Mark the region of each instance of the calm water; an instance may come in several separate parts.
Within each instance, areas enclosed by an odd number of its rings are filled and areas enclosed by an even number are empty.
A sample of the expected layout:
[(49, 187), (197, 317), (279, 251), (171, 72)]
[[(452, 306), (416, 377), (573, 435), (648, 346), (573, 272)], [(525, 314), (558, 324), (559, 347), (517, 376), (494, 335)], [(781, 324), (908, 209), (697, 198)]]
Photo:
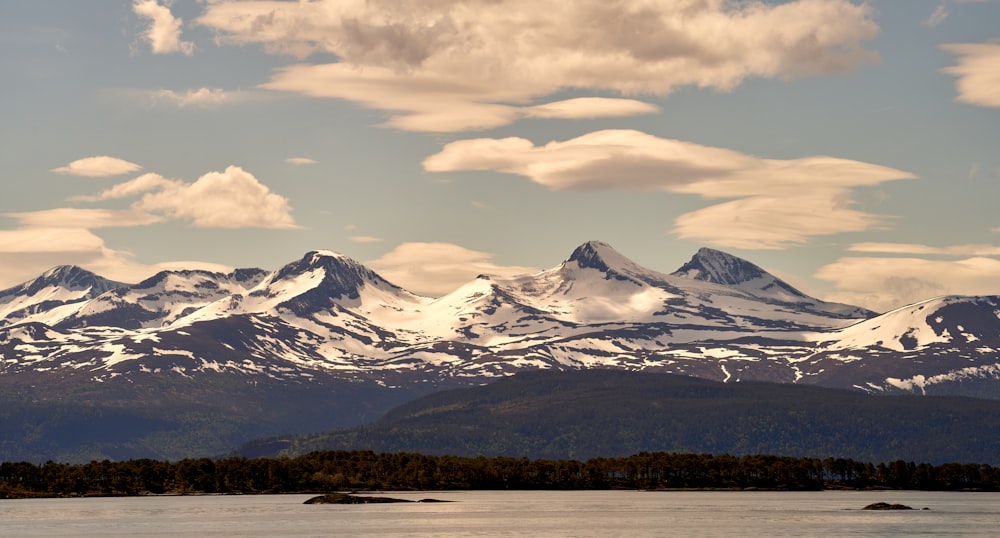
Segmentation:
[[(387, 496), (411, 499), (431, 498), (455, 501), (451, 503), (356, 505), (302, 505), (309, 495), (167, 497), (12, 500), (0, 501), (0, 536), (372, 536), (565, 536), (569, 537), (654, 536), (994, 536), (1000, 533), (1000, 493), (866, 492), (649, 492), (627, 491), (599, 492), (472, 492), (392, 493)], [(901, 503), (930, 511), (878, 512), (860, 511), (861, 506), (880, 501)]]

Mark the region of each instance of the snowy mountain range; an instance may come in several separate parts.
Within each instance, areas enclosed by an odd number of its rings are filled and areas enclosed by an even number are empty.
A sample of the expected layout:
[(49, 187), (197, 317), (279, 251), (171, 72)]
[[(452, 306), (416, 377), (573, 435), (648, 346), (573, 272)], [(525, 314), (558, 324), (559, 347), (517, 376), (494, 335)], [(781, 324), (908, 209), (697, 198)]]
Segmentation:
[(905, 391), (1000, 398), (1000, 297), (937, 297), (879, 315), (858, 307), (821, 301), (806, 295), (752, 263), (720, 251), (704, 248), (671, 275), (643, 268), (604, 243), (592, 241), (577, 247), (564, 263), (536, 274), (507, 279), (483, 275), (440, 298), (424, 297), (398, 287), (351, 258), (329, 251), (315, 251), (274, 271), (240, 269), (227, 274), (202, 271), (165, 271), (137, 284), (113, 282), (78, 267), (57, 267), (29, 282), (0, 292), (0, 384), (29, 374), (33, 380), (70, 374), (82, 384), (145, 375), (196, 380), (205, 373), (230, 375), (247, 382), (306, 383), (322, 378), (374, 383), (387, 388), (421, 385), (439, 387), (481, 383), (523, 370), (609, 368), (678, 373), (727, 382), (751, 380), (814, 384), (880, 393)]

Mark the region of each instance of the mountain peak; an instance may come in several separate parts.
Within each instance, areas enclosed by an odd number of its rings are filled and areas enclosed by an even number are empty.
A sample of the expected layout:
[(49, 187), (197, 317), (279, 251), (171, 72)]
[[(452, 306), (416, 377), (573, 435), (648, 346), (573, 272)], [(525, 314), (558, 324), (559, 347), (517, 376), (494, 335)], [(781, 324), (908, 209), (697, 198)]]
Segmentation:
[(94, 279), (99, 277), (95, 274), (87, 270), (75, 265), (58, 265), (44, 272), (39, 279), (52, 283), (61, 283), (66, 287), (89, 287), (89, 283)]
[(592, 240), (581, 245), (574, 250), (567, 262), (574, 262), (581, 268), (590, 268), (605, 272), (621, 268), (627, 265), (632, 265), (633, 262), (618, 252), (608, 244), (600, 241)]
[(736, 288), (768, 301), (792, 304), (807, 311), (818, 312), (843, 318), (854, 319), (871, 317), (874, 313), (862, 308), (844, 304), (821, 301), (805, 294), (751, 262), (730, 254), (718, 250), (702, 247), (689, 261), (676, 271), (671, 276), (712, 283)]
[(0, 293), (0, 295), (6, 295), (10, 292), (20, 294), (32, 295), (46, 288), (61, 288), (72, 291), (90, 291), (89, 295), (96, 296), (106, 291), (120, 287), (124, 284), (106, 279), (92, 272), (75, 265), (58, 265), (46, 271), (37, 278)]
[(737, 285), (766, 276), (768, 273), (758, 266), (739, 257), (714, 249), (703, 247), (685, 264), (671, 275), (697, 280), (732, 286)]
[(319, 279), (313, 292), (318, 300), (326, 300), (319, 298), (358, 299), (363, 288), (370, 286), (396, 292), (403, 292), (401, 288), (387, 281), (370, 269), (350, 257), (328, 250), (315, 250), (307, 253), (299, 260), (282, 267), (271, 279), (272, 283), (282, 281), (295, 281), (308, 274), (317, 275)]

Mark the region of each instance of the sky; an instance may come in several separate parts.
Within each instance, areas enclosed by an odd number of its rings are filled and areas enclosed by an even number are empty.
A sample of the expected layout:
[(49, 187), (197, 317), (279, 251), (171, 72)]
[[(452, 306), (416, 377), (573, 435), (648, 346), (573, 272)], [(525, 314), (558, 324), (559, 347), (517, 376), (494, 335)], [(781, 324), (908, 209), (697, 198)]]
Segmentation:
[(0, 0), (0, 289), (26, 281), (55, 265), (76, 264), (116, 281), (137, 282), (163, 269), (277, 268), (315, 249), (333, 250), (358, 260), (405, 289), (431, 296), (443, 295), (483, 273), (510, 277), (556, 266), (583, 242), (600, 239), (642, 266), (669, 274), (705, 246), (752, 261), (813, 296), (885, 311), (941, 294), (1000, 295), (1000, 0), (572, 0), (338, 0), (288, 1), (184, 0)]

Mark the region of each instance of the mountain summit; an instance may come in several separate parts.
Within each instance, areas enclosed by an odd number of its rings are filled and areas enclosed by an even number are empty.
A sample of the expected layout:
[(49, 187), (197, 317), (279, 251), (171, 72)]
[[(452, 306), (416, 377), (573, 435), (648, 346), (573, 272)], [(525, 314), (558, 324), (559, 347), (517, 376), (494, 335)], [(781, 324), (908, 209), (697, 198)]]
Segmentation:
[(753, 263), (721, 251), (703, 247), (699, 249), (692, 259), (672, 274), (677, 276), (727, 285), (738, 285), (756, 279), (763, 278), (768, 273)]
[(585, 243), (576, 248), (567, 260), (568, 263), (575, 263), (581, 268), (590, 268), (605, 272), (624, 269), (629, 266), (635, 266), (634, 262), (622, 255), (609, 245), (603, 242), (591, 240)]
[(719, 284), (739, 289), (766, 301), (794, 304), (801, 309), (850, 318), (870, 318), (876, 313), (855, 306), (821, 301), (807, 295), (753, 263), (733, 255), (713, 249), (702, 247), (691, 259), (671, 275), (682, 278)]
[(94, 273), (75, 265), (60, 265), (51, 269), (34, 279), (13, 287), (0, 291), (0, 327), (36, 313), (54, 309), (59, 306), (86, 301), (97, 297), (104, 293), (127, 285), (122, 283), (103, 278)]

